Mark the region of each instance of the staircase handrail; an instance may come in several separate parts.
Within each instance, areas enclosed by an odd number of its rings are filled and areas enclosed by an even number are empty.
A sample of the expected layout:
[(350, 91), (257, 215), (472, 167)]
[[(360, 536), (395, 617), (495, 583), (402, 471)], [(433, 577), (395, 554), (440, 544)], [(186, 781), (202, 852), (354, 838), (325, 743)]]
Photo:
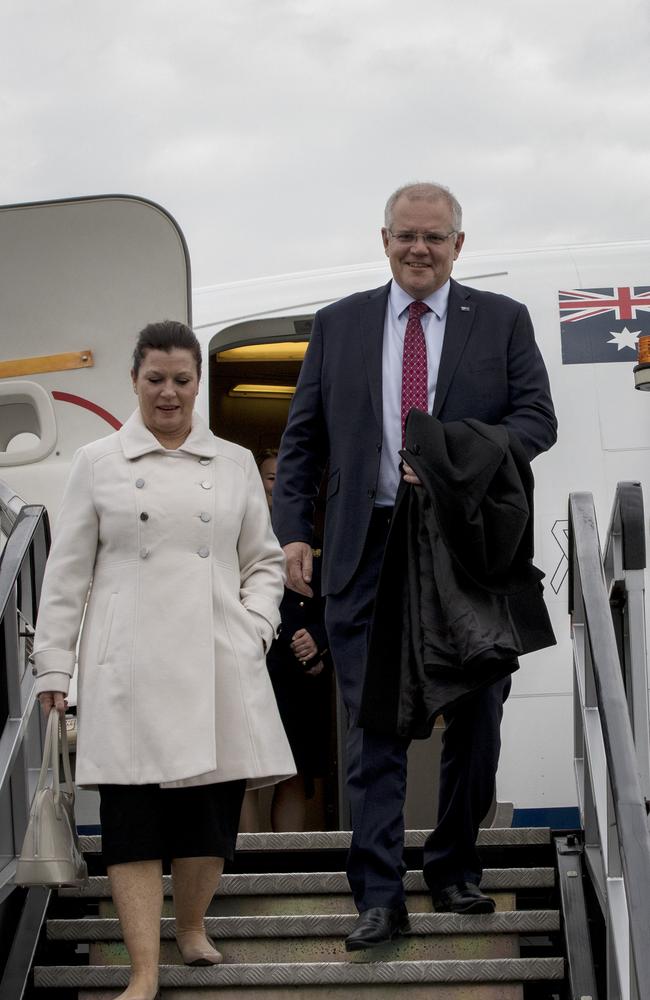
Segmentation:
[(603, 563), (617, 641), (636, 752), (638, 770), (644, 797), (650, 800), (650, 708), (648, 696), (648, 680), (645, 599), (646, 542), (643, 494), (640, 482), (619, 482), (617, 489), (605, 543)]
[[(24, 622), (25, 628), (34, 626), (50, 537), (46, 510), (43, 506), (23, 504), (16, 514), (11, 532), (0, 555), (0, 621), (5, 646), (3, 659), (6, 672), (5, 680), (8, 698), (8, 713), (0, 737), (0, 794), (5, 790), (21, 747), (34, 706), (34, 679), (18, 655), (22, 640), (30, 641), (26, 633), (20, 633), (18, 623), (19, 604), (17, 591), (21, 578), (29, 592), (30, 614), (31, 621)], [(3, 516), (12, 517), (12, 511), (6, 507), (0, 490), (0, 508)], [(0, 888), (3, 882), (0, 872)], [(23, 579), (27, 571), (27, 580)]]
[(8, 537), (21, 509), (25, 506), (24, 502), (6, 482), (0, 480), (0, 530)]
[(5, 820), (2, 826), (2, 848), (3, 864), (0, 870), (0, 916), (4, 916), (5, 909), (12, 906), (12, 920), (2, 920), (5, 927), (14, 926), (12, 939), (5, 951), (6, 961), (0, 972), (0, 997), (18, 1000), (23, 996), (40, 930), (49, 898), (49, 890), (34, 886), (27, 892), (16, 922), (16, 908), (9, 898), (16, 890), (14, 879), (17, 859), (27, 827), (31, 800), (42, 755), (43, 728), (39, 713), (35, 711), (34, 679), (27, 665), (50, 541), (48, 516), (44, 506), (26, 504), (5, 481), (0, 480), (0, 528), (3, 544), (0, 553), (0, 662), (3, 675), (0, 680), (5, 695), (0, 722), (0, 809)]
[[(571, 493), (569, 500), (569, 610), (571, 614), (574, 656), (575, 759), (582, 820), (585, 831), (585, 853), (608, 930), (608, 999), (641, 997), (650, 979), (650, 952), (647, 935), (650, 924), (650, 833), (645, 801), (638, 772), (635, 746), (616, 640), (598, 534), (593, 496), (588, 493)], [(623, 536), (633, 533), (626, 504), (620, 501), (625, 491), (617, 492), (611, 524), (624, 520)]]

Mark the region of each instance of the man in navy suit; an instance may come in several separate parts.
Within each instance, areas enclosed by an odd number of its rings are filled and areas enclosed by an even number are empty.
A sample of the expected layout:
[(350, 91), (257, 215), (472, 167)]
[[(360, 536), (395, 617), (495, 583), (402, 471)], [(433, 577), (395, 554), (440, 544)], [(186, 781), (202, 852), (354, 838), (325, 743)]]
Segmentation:
[[(349, 714), (348, 782), (353, 834), (347, 870), (360, 918), (345, 943), (349, 951), (383, 943), (409, 927), (403, 887), (403, 810), (406, 788), (406, 741), (361, 730), (356, 723), (363, 688), (368, 632), (381, 561), (398, 487), (419, 482), (408, 465), (399, 465), (406, 387), (406, 341), (414, 314), (427, 347), (422, 406), (443, 422), (473, 417), (489, 424), (501, 424), (517, 435), (530, 459), (553, 445), (557, 433), (547, 375), (526, 307), (508, 297), (462, 286), (449, 277), (464, 243), (460, 205), (448, 189), (436, 184), (413, 184), (397, 190), (387, 201), (382, 239), (393, 277), (387, 286), (351, 296), (318, 311), (281, 446), (274, 495), (273, 523), (286, 555), (289, 587), (310, 594), (313, 511), (324, 469), (328, 469), (322, 578), (328, 636), (341, 692)], [(436, 909), (464, 913), (492, 912), (495, 904), (478, 889), (481, 871), (475, 847), (479, 824), (492, 799), (500, 746), (500, 721), (510, 685), (509, 677), (481, 690), (445, 716), (438, 826), (425, 845), (423, 868)]]

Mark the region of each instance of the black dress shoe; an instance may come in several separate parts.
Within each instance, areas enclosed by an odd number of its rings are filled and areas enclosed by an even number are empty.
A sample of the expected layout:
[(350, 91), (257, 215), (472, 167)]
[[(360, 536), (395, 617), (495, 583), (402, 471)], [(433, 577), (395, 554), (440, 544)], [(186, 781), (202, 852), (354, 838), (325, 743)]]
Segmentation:
[(356, 925), (345, 941), (346, 951), (353, 951), (372, 947), (389, 942), (402, 933), (410, 930), (408, 915), (405, 903), (395, 908), (385, 907), (374, 907), (360, 913)]
[(473, 882), (465, 882), (450, 885), (444, 888), (437, 893), (432, 895), (432, 900), (436, 912), (448, 912), (462, 914), (486, 914), (495, 912), (495, 903), (493, 899), (483, 894)]

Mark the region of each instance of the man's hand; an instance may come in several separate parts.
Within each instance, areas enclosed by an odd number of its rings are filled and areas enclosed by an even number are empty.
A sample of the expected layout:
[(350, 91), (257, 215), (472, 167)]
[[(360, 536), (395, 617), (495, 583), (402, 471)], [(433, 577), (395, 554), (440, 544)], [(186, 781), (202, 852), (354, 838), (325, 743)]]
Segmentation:
[(422, 484), (420, 480), (410, 465), (409, 466), (404, 460), (402, 463), (403, 479), (408, 483), (414, 485), (421, 486)]
[(286, 559), (287, 581), (287, 587), (305, 596), (312, 597), (313, 591), (309, 585), (312, 579), (312, 548), (307, 542), (291, 542), (283, 547)]

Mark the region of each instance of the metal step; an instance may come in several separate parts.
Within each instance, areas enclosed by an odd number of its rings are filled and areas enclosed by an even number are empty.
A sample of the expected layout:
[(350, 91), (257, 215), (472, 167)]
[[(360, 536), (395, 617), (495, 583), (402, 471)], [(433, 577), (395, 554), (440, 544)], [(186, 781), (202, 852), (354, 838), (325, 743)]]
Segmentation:
[[(305, 851), (345, 850), (350, 847), (351, 831), (314, 831), (301, 833), (273, 833), (239, 834), (236, 847), (238, 852)], [(550, 829), (542, 827), (525, 828), (489, 828), (480, 830), (477, 843), (479, 847), (499, 847), (545, 845), (550, 843)], [(405, 836), (405, 848), (421, 848), (431, 830), (409, 830)], [(86, 853), (101, 853), (101, 836), (81, 836), (81, 850)]]
[[(292, 895), (288, 894), (268, 895), (238, 895), (225, 896), (215, 895), (208, 907), (207, 915), (217, 917), (326, 915), (324, 914), (358, 914), (349, 890), (347, 894)], [(410, 893), (406, 896), (409, 913), (430, 913), (434, 911), (431, 896), (427, 893)], [(516, 910), (516, 898), (513, 892), (491, 892), (498, 912)], [(98, 916), (111, 919), (117, 915), (111, 898), (98, 899)], [(169, 897), (163, 901), (162, 916), (174, 916), (173, 900)]]
[[(217, 896), (290, 895), (314, 895), (335, 893), (348, 895), (350, 891), (346, 874), (342, 872), (309, 872), (297, 873), (228, 874), (221, 876)], [(484, 869), (481, 885), (484, 891), (506, 890), (521, 890), (553, 887), (555, 879), (554, 869), (547, 867), (531, 868)], [(103, 898), (111, 896), (107, 876), (90, 877), (87, 886), (57, 890), (60, 896)], [(404, 883), (407, 893), (428, 891), (421, 871), (406, 872)], [(163, 876), (163, 889), (165, 896), (172, 896), (171, 876)]]
[[(203, 988), (210, 987), (323, 986), (372, 984), (376, 988), (382, 984), (489, 983), (515, 983), (550, 980), (562, 980), (564, 976), (564, 962), (562, 958), (510, 958), (506, 959), (473, 959), (461, 961), (397, 961), (233, 964), (201, 968), (160, 965), (160, 982), (164, 993), (165, 989), (185, 987)], [(35, 967), (34, 984), (40, 988), (64, 987), (82, 989), (124, 988), (128, 981), (128, 968), (124, 966), (71, 966), (67, 967)], [(211, 994), (201, 993), (202, 1000), (206, 1000)]]
[[(560, 930), (559, 910), (512, 910), (498, 913), (478, 915), (461, 915), (448, 913), (414, 914), (410, 915), (411, 935), (457, 935), (490, 933), (521, 934), (551, 933)], [(227, 938), (345, 937), (353, 928), (356, 918), (355, 914), (335, 914), (331, 915), (287, 916), (209, 917), (204, 921), (208, 935), (220, 942)], [(88, 918), (48, 920), (47, 935), (49, 939), (84, 941), (122, 941), (122, 932), (117, 918)], [(161, 919), (161, 940), (174, 939), (175, 919), (166, 917)]]
[[(345, 950), (343, 937), (339, 936), (223, 938), (217, 941), (218, 949), (222, 953), (225, 965), (241, 964), (312, 963), (386, 962), (428, 960), (502, 959), (520, 957), (519, 937), (515, 934), (485, 933), (480, 934), (414, 935), (400, 937), (394, 941), (373, 949), (350, 953)], [(89, 942), (89, 964), (94, 966), (117, 965), (129, 965), (129, 958), (124, 943), (115, 941), (109, 942)], [(160, 962), (165, 965), (182, 965), (180, 954), (174, 940), (162, 940), (160, 948)]]
[[(386, 983), (322, 985), (293, 987), (292, 994), (302, 1000), (395, 1000), (398, 993), (400, 1000), (471, 1000), (524, 1000), (522, 985), (514, 983), (478, 984), (456, 983), (423, 983)], [(211, 988), (202, 988), (199, 996), (192, 987), (178, 987), (162, 991), (162, 1000), (286, 1000), (289, 995), (287, 987), (266, 986), (259, 991), (256, 987), (220, 986)], [(115, 1000), (115, 990), (83, 990), (77, 992), (77, 1000)]]
[[(488, 915), (461, 916), (454, 914), (414, 914), (411, 918), (412, 933), (371, 951), (366, 950), (351, 957), (345, 950), (344, 937), (354, 928), (356, 914), (341, 914), (294, 916), (206, 917), (206, 931), (214, 937), (226, 963), (392, 961), (405, 960), (486, 958), (514, 958), (519, 956), (519, 934), (548, 936), (559, 930), (559, 914), (555, 911), (510, 911)], [(118, 922), (115, 918), (48, 921), (48, 935), (51, 939), (86, 942), (90, 944), (90, 963), (94, 965), (128, 964), (129, 960)], [(174, 938), (174, 919), (165, 917), (161, 922), (161, 963), (180, 964), (181, 960)]]

